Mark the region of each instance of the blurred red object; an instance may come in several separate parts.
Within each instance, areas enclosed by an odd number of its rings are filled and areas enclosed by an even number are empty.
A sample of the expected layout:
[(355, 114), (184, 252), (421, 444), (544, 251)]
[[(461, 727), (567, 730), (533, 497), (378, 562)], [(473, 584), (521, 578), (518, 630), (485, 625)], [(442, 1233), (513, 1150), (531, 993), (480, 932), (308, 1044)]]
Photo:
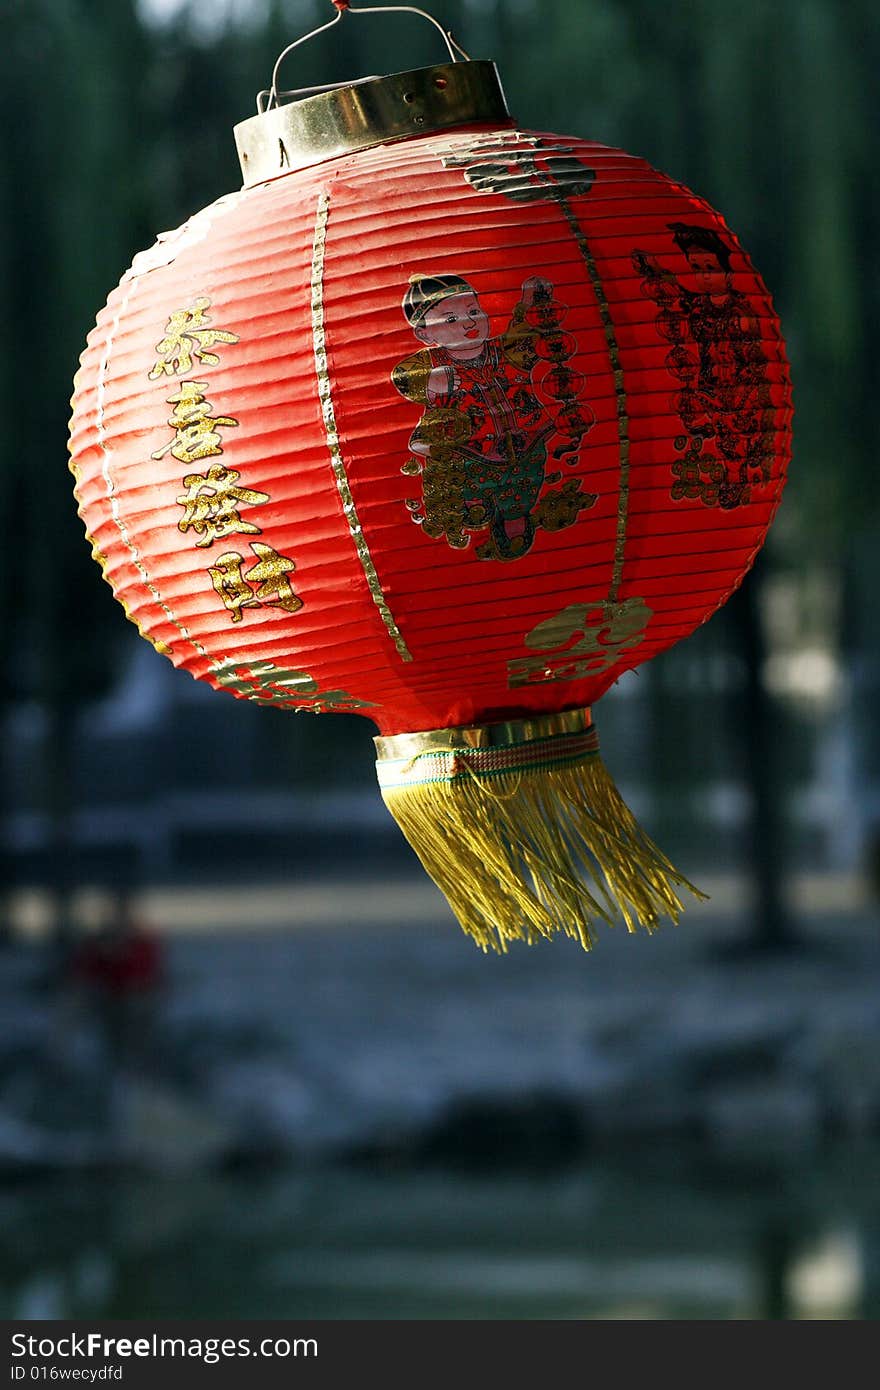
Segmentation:
[(159, 938), (140, 929), (117, 931), (111, 929), (89, 936), (77, 946), (71, 962), (70, 971), (72, 978), (91, 986), (115, 994), (137, 993), (154, 989), (162, 983), (164, 970), (164, 956)]

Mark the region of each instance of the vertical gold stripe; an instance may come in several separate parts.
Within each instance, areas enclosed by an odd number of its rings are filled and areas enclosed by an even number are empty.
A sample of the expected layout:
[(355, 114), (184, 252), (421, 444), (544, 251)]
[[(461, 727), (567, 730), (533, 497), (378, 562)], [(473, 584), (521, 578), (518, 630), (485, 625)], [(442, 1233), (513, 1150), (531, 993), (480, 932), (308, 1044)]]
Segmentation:
[(622, 579), (627, 528), (630, 474), (628, 417), (622, 367), (616, 335), (604, 289), (587, 239), (573, 210), (564, 198), (559, 198), (560, 206), (572, 230), (585, 263), (598, 304), (612, 369), (615, 388), (619, 443), (620, 479), (613, 574), (607, 602), (613, 603), (617, 601)]
[(403, 661), (411, 662), (412, 656), (388, 606), (357, 512), (350, 488), (337, 430), (327, 358), (323, 287), (326, 239), (331, 194), (325, 190), (319, 195), (316, 214), (311, 273), (311, 309), (315, 366), (327, 445), (344, 513), (369, 589), (386, 629)]

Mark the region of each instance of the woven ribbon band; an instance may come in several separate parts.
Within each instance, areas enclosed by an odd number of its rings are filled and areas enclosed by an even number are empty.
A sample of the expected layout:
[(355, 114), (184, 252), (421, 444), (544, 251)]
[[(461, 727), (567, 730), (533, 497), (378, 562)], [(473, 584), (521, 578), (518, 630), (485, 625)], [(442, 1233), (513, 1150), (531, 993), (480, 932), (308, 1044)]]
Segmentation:
[(593, 725), (580, 730), (487, 747), (461, 747), (433, 748), (417, 751), (408, 757), (382, 758), (377, 761), (377, 775), (382, 790), (432, 783), (450, 782), (469, 777), (492, 778), (507, 774), (548, 770), (597, 756), (599, 752), (598, 735)]

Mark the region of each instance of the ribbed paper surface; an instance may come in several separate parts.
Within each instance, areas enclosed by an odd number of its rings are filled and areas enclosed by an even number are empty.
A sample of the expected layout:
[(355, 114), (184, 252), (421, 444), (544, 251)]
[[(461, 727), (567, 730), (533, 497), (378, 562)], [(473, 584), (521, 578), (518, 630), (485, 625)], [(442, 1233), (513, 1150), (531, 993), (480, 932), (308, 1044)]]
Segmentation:
[[(620, 674), (684, 638), (726, 600), (754, 559), (778, 504), (790, 451), (790, 387), (784, 348), (769, 294), (733, 235), (703, 201), (634, 157), (573, 138), (482, 128), (368, 150), (221, 200), (138, 260), (98, 317), (76, 381), (70, 448), (81, 514), (110, 584), (141, 631), (176, 664), (234, 694), (296, 709), (356, 709), (389, 734), (593, 704)], [(417, 335), (401, 307), (414, 275), (425, 286), (463, 281), (488, 325), (482, 361)], [(416, 357), (424, 369), (421, 385), (401, 391), (401, 365)], [(588, 426), (575, 448), (560, 423), (567, 409)], [(553, 498), (581, 493), (574, 519)], [(430, 371), (433, 399), (415, 399)]]

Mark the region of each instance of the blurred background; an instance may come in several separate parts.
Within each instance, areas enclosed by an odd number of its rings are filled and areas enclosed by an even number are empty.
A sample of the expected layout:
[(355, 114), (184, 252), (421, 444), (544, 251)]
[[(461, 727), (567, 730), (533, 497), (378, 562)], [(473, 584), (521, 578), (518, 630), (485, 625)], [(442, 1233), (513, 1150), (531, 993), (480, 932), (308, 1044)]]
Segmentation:
[[(98, 309), (136, 252), (241, 181), (230, 127), (249, 115), (282, 46), (332, 15), (327, 0), (3, 0), (0, 296), (7, 346), (2, 395), (0, 774), (0, 1315), (7, 1317), (874, 1318), (880, 1313), (880, 725), (880, 491), (877, 474), (879, 12), (871, 0), (584, 0), (429, 0), (473, 57), (495, 57), (519, 123), (623, 146), (695, 189), (722, 211), (771, 287), (790, 349), (795, 393), (795, 452), (788, 489), (765, 551), (741, 591), (705, 629), (612, 689), (600, 708), (605, 761), (648, 831), (712, 899), (652, 938), (606, 932), (590, 957), (565, 940), (487, 960), (465, 939), (388, 818), (375, 787), (370, 723), (355, 716), (295, 717), (223, 697), (179, 674), (128, 626), (88, 553), (66, 469), (67, 407), (78, 356)], [(284, 82), (296, 86), (421, 66), (443, 56), (428, 25), (401, 15), (349, 21), (289, 60)]]

